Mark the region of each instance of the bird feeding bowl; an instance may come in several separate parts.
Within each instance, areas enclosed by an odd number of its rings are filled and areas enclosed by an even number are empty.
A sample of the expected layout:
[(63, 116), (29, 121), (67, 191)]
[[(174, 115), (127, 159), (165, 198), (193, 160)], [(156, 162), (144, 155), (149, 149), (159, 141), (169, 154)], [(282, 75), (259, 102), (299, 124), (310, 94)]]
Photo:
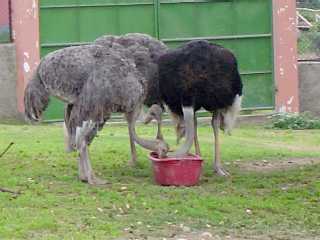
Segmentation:
[(158, 154), (154, 152), (150, 152), (149, 158), (152, 162), (153, 168), (153, 172), (155, 181), (158, 185), (169, 186), (192, 186), (196, 185), (199, 181), (202, 169), (202, 164), (203, 160), (199, 156), (190, 154), (188, 156), (177, 158), (170, 157), (164, 158), (158, 158)]

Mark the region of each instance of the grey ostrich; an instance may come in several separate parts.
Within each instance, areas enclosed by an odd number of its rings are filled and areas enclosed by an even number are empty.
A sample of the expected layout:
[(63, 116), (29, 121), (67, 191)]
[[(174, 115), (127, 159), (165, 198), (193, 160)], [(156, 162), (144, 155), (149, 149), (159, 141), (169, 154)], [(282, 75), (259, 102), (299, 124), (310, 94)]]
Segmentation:
[[(159, 57), (168, 51), (168, 47), (160, 41), (146, 34), (138, 33), (129, 33), (121, 36), (107, 35), (97, 38), (94, 42), (94, 44), (100, 45), (106, 48), (121, 52), (128, 58), (134, 61), (138, 70), (146, 79), (148, 83), (146, 98), (144, 103), (149, 109), (144, 121), (148, 123), (154, 118), (158, 124), (158, 129), (156, 139), (164, 140), (161, 130), (161, 117), (164, 109), (162, 104), (157, 104), (160, 102), (158, 74), (158, 64), (157, 64)], [(131, 153), (131, 165), (135, 164), (137, 157), (134, 142), (129, 130)], [(123, 46), (127, 51), (123, 52)], [(119, 47), (120, 44), (122, 47)]]
[[(112, 112), (119, 112), (124, 113), (128, 122), (130, 135), (132, 139), (144, 148), (164, 154), (168, 149), (167, 145), (163, 141), (159, 140), (154, 141), (141, 139), (136, 135), (135, 128), (135, 123), (146, 97), (147, 87), (148, 84), (146, 78), (137, 70), (135, 62), (127, 57), (122, 53), (126, 51), (116, 51), (97, 45), (82, 46), (65, 48), (48, 54), (41, 62), (36, 70), (34, 76), (28, 84), (25, 91), (25, 113), (27, 118), (32, 121), (39, 121), (43, 112), (46, 108), (48, 104), (50, 95), (54, 96), (68, 104), (65, 124), (66, 124), (72, 145), (79, 151), (79, 179), (90, 184), (102, 184), (106, 182), (99, 179), (94, 175), (89, 158), (88, 147), (98, 131), (102, 129), (106, 121), (109, 119)], [(121, 48), (120, 44), (117, 48)]]
[(236, 59), (230, 51), (218, 45), (212, 44), (207, 41), (191, 41), (174, 50), (162, 55), (159, 60), (159, 87), (161, 98), (169, 108), (177, 124), (178, 137), (185, 134), (186, 138), (185, 142), (173, 153), (169, 153), (170, 156), (182, 156), (188, 153), (194, 141), (198, 152), (200, 152), (198, 141), (195, 112), (201, 108), (203, 108), (213, 113), (212, 122), (212, 126), (214, 131), (215, 147), (214, 170), (220, 175), (226, 176), (229, 173), (223, 169), (220, 158), (220, 149), (218, 133), (220, 128), (229, 133), (233, 127), (237, 116), (241, 107), (242, 84)]
[[(159, 97), (158, 74), (158, 67), (157, 62), (160, 56), (169, 50), (166, 45), (148, 35), (139, 33), (129, 33), (122, 36), (107, 35), (100, 37), (94, 41), (94, 44), (102, 46), (108, 49), (119, 52), (127, 58), (134, 60), (137, 68), (143, 76), (147, 79), (148, 85), (147, 94), (144, 103), (149, 109), (148, 113), (146, 116), (145, 122), (147, 123), (154, 119), (158, 122), (158, 129), (156, 139), (164, 140), (161, 131), (161, 118), (163, 109), (162, 105), (154, 104), (159, 102), (160, 96)], [(69, 137), (70, 131), (67, 126), (67, 124), (64, 124), (66, 149), (69, 152), (75, 150), (71, 138)], [(131, 135), (129, 130), (131, 153), (131, 160), (129, 161), (130, 165), (135, 165), (137, 157), (136, 150), (132, 134)], [(68, 103), (65, 110), (65, 123), (68, 121), (73, 105)]]

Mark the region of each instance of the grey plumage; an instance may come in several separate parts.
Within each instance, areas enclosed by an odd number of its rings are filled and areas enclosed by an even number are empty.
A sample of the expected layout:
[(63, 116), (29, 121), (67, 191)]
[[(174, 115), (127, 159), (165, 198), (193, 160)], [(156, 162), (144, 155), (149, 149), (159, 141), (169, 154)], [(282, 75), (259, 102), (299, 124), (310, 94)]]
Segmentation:
[(168, 51), (168, 47), (160, 41), (153, 38), (148, 35), (139, 33), (129, 33), (122, 36), (105, 35), (96, 39), (94, 43), (108, 48), (118, 48), (119, 45), (123, 46), (126, 50), (125, 54), (127, 58), (133, 59), (136, 64), (137, 68), (144, 76), (147, 80), (148, 84), (148, 88), (146, 98), (144, 104), (149, 107), (153, 105), (161, 102), (160, 97), (159, 85), (158, 76), (158, 59), (164, 54)]
[(167, 151), (167, 146), (163, 142), (157, 141), (148, 141), (138, 138), (135, 133), (134, 126), (135, 121), (145, 99), (148, 85), (147, 79), (143, 75), (137, 68), (133, 59), (127, 57), (128, 50), (121, 46), (116, 44), (114, 49), (101, 46), (96, 44), (65, 48), (48, 54), (41, 62), (36, 71), (35, 76), (29, 83), (25, 92), (25, 107), (26, 117), (32, 121), (39, 121), (42, 113), (48, 105), (48, 97), (51, 95), (56, 97), (67, 103), (65, 122), (72, 146), (77, 148), (80, 153), (79, 168), (79, 175), (80, 179), (91, 184), (103, 183), (94, 176), (88, 156), (87, 144), (89, 145), (99, 129), (103, 127), (104, 123), (108, 120), (112, 112), (120, 112), (125, 113), (129, 124), (130, 138), (148, 149), (156, 151)]
[[(135, 63), (138, 70), (146, 79), (148, 84), (147, 85), (146, 98), (144, 99), (144, 103), (149, 109), (145, 122), (148, 122), (148, 118), (157, 120), (158, 126), (158, 130), (156, 138), (160, 140), (163, 139), (161, 131), (161, 116), (164, 109), (161, 100), (159, 88), (158, 73), (158, 61), (160, 57), (168, 51), (168, 47), (164, 43), (145, 34), (137, 33), (128, 33), (128, 34), (121, 36), (106, 35), (98, 38), (94, 42), (94, 44), (100, 45), (106, 48), (111, 48), (116, 51), (119, 51), (128, 58), (132, 59)], [(131, 164), (136, 163), (136, 151), (134, 145), (131, 140), (131, 158), (132, 156)], [(124, 52), (123, 46), (125, 48)]]

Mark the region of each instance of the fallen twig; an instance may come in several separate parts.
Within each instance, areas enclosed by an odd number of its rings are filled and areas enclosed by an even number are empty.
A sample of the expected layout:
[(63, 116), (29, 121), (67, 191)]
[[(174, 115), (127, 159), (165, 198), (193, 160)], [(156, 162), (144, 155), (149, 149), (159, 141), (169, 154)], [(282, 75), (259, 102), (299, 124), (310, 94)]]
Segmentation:
[(6, 154), (7, 151), (8, 153), (8, 151), (14, 143), (15, 142), (11, 142), (6, 148), (0, 155), (0, 158)]
[(22, 192), (10, 190), (8, 189), (0, 188), (0, 192), (4, 192), (9, 193), (16, 195), (22, 194), (20, 193)]

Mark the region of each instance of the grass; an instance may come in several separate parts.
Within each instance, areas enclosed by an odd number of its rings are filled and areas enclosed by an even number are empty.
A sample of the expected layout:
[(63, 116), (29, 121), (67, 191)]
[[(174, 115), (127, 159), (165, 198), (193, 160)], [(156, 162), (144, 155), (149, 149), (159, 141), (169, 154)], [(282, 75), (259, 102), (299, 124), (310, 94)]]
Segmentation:
[[(23, 193), (17, 196), (7, 193), (0, 193), (0, 239), (113, 239), (118, 237), (144, 239), (148, 236), (169, 236), (171, 231), (181, 232), (180, 225), (188, 226), (193, 230), (205, 230), (224, 236), (231, 234), (248, 234), (264, 236), (274, 236), (278, 239), (293, 239), (295, 235), (299, 239), (320, 235), (320, 165), (295, 168), (284, 171), (273, 171), (266, 173), (242, 170), (236, 163), (266, 160), (271, 162), (292, 158), (320, 158), (320, 130), (301, 131), (285, 130), (273, 130), (260, 127), (244, 127), (235, 130), (232, 136), (222, 136), (222, 159), (233, 176), (227, 179), (215, 176), (211, 170), (212, 148), (212, 130), (207, 126), (199, 126), (201, 149), (206, 160), (201, 185), (190, 188), (161, 187), (153, 184), (151, 167), (147, 157), (147, 152), (138, 147), (139, 163), (135, 168), (128, 167), (129, 151), (127, 128), (119, 125), (106, 126), (93, 143), (90, 149), (93, 166), (97, 174), (108, 180), (111, 184), (101, 187), (93, 187), (77, 181), (77, 173), (76, 154), (64, 154), (62, 127), (58, 124), (34, 126), (12, 125), (0, 125), (0, 152), (12, 141), (16, 143), (1, 160), (0, 186), (13, 190), (19, 190)], [(138, 133), (143, 136), (154, 137), (157, 129), (153, 126), (139, 126)], [(164, 135), (173, 147), (175, 141), (172, 128), (164, 127)]]

